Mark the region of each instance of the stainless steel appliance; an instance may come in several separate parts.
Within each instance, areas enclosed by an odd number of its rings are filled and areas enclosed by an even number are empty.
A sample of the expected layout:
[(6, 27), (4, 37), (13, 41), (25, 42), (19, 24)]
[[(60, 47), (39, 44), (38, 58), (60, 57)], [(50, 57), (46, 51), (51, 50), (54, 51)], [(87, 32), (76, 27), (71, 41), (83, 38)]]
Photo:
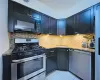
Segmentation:
[(14, 31), (17, 32), (30, 32), (35, 33), (36, 31), (36, 27), (35, 22), (33, 23), (31, 23), (23, 21), (18, 20), (17, 19), (16, 24), (14, 28)]
[(95, 21), (95, 80), (100, 80), (100, 74), (99, 76), (100, 72), (100, 54), (99, 56), (100, 52), (100, 5), (99, 5), (96, 10)]
[(39, 40), (37, 39), (15, 39), (15, 48), (12, 53), (12, 57), (11, 70), (11, 80), (35, 80), (36, 77), (38, 78), (36, 80), (43, 80), (45, 79), (46, 63), (46, 59), (45, 52), (43, 48), (39, 46)]

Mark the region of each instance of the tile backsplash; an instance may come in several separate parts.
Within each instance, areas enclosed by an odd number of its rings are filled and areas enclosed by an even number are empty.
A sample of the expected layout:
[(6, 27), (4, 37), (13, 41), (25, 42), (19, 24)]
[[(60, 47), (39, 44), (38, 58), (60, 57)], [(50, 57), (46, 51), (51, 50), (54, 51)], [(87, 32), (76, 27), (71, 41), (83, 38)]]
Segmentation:
[[(36, 35), (27, 33), (9, 33), (10, 42), (10, 46), (11, 48), (14, 47), (14, 39), (17, 38), (38, 38), (39, 39), (39, 43), (41, 47), (42, 46), (46, 48), (53, 48), (59, 46), (63, 46), (71, 48), (82, 48), (82, 42), (86, 42), (89, 40), (87, 39), (83, 36), (88, 36), (87, 34), (73, 35), (60, 36), (54, 35), (42, 35), (44, 34), (40, 35)], [(89, 39), (91, 37), (92, 39), (93, 35), (92, 33), (91, 36), (89, 33), (90, 37), (89, 35)]]

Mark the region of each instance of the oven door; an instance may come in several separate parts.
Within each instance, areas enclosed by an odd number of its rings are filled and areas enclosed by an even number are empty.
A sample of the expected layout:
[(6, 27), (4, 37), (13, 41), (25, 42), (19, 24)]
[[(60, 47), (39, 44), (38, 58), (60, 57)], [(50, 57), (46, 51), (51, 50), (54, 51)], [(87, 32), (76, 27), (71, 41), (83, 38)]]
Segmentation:
[(38, 55), (40, 56), (36, 56), (23, 59), (17, 60), (13, 60), (13, 62), (11, 66), (12, 66), (11, 69), (12, 75), (11, 73), (12, 79), (13, 80), (27, 80), (39, 74), (40, 73), (41, 73), (46, 70), (46, 59), (45, 55)]

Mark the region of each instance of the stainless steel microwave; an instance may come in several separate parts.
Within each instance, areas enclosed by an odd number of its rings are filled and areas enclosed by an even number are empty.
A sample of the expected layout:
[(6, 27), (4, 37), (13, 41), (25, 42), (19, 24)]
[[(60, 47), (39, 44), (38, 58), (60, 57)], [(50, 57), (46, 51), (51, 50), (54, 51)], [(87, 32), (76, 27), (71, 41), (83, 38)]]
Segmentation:
[(35, 33), (36, 31), (35, 23), (32, 23), (23, 21), (17, 20), (16, 25), (14, 27), (14, 32), (30, 32)]

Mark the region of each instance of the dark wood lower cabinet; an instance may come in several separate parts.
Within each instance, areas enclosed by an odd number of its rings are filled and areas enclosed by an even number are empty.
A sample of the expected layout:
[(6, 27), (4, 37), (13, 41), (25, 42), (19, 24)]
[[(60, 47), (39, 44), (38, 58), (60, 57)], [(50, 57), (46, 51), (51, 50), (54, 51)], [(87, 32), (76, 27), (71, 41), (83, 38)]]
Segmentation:
[(57, 70), (57, 61), (56, 56), (51, 56), (53, 57), (47, 57), (46, 64), (47, 62), (46, 66), (47, 66), (46, 70), (46, 74), (48, 74), (52, 72), (53, 71)]
[(1, 71), (3, 71), (2, 76), (3, 79), (1, 80), (11, 80), (11, 55), (4, 55), (6, 54), (2, 55), (2, 59), (3, 63), (2, 61), (3, 66), (3, 70)]
[(59, 48), (57, 50), (57, 62), (58, 70), (67, 71), (69, 68), (69, 52), (68, 54), (67, 49), (63, 49)]
[(81, 80), (95, 80), (95, 53), (86, 52), (86, 51), (75, 50), (63, 48), (56, 48), (54, 49), (49, 49), (49, 51), (47, 53), (47, 66), (46, 64), (47, 68), (47, 74), (51, 73), (51, 72), (56, 70), (67, 71), (71, 72), (73, 74)]
[(52, 72), (53, 71), (57, 70), (58, 69), (57, 64), (57, 56), (56, 49), (49, 49), (48, 51), (47, 49), (46, 55), (47, 59), (46, 60), (46, 74), (48, 74)]
[(69, 68), (69, 64), (68, 66), (69, 62), (68, 64), (69, 60), (68, 62), (69, 58), (68, 60), (69, 53), (68, 55), (67, 49), (57, 48), (55, 49), (51, 49), (47, 50), (46, 57), (47, 55), (46, 64), (47, 62), (46, 67), (46, 72), (47, 74), (51, 73), (51, 72), (56, 70), (67, 71)]

